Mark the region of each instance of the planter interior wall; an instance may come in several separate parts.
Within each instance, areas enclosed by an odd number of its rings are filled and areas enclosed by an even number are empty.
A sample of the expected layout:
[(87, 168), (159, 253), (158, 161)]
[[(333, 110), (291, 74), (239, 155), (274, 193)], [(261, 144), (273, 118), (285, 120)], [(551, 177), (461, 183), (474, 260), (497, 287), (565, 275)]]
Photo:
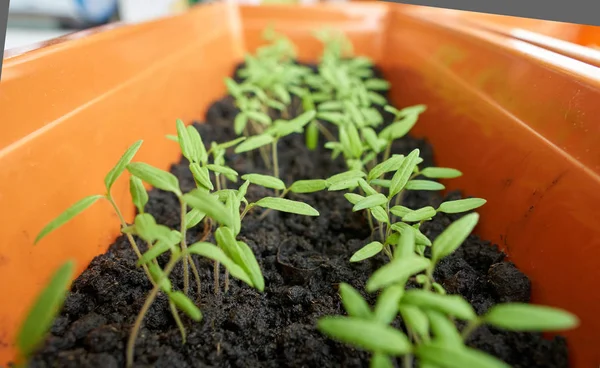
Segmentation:
[[(76, 258), (79, 272), (111, 243), (118, 231), (118, 222), (107, 205), (99, 204), (33, 247), (33, 240), (40, 229), (66, 207), (84, 196), (103, 192), (102, 179), (128, 145), (138, 139), (145, 139), (138, 158), (166, 170), (178, 157), (177, 147), (164, 136), (173, 133), (174, 119), (201, 119), (209, 103), (224, 93), (223, 77), (229, 75), (246, 50), (253, 50), (261, 43), (260, 32), (271, 23), (300, 46), (300, 59), (308, 60), (316, 58), (321, 48), (310, 32), (325, 25), (347, 31), (358, 53), (373, 57), (393, 83), (392, 97), (397, 106), (425, 103), (429, 108), (413, 131), (428, 138), (436, 149), (438, 165), (456, 167), (466, 175), (447, 184), (449, 189), (462, 188), (469, 195), (487, 198), (477, 233), (499, 244), (532, 280), (534, 301), (568, 309), (581, 317), (582, 327), (567, 333), (575, 367), (598, 366), (600, 359), (595, 343), (600, 337), (600, 319), (594, 316), (600, 304), (600, 295), (594, 292), (599, 271), (596, 262), (600, 241), (600, 231), (594, 216), (600, 206), (600, 127), (595, 121), (600, 112), (600, 68), (501, 33), (472, 26), (442, 14), (399, 5), (359, 3), (340, 7), (330, 5), (239, 7), (226, 4), (200, 6), (184, 15), (137, 25), (116, 27), (72, 40), (66, 39), (5, 59), (0, 96), (0, 202), (1, 209), (0, 270), (2, 301), (0, 309), (0, 365), (12, 359), (14, 334), (28, 307), (55, 268), (67, 258)], [(130, 221), (133, 217), (126, 181), (123, 177), (112, 191)]]

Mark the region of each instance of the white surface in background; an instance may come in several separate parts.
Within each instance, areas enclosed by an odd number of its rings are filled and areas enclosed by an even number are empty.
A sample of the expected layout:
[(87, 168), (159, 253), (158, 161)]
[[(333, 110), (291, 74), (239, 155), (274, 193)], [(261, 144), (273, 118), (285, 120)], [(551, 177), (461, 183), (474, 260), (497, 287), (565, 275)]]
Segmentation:
[(14, 28), (7, 28), (7, 31), (4, 49), (5, 50), (18, 47), (26, 46), (51, 39), (73, 32), (70, 30), (48, 29), (42, 29), (20, 28), (12, 27)]
[(121, 20), (128, 23), (134, 23), (151, 20), (174, 14), (184, 9), (187, 4), (185, 0), (119, 0), (118, 3)]

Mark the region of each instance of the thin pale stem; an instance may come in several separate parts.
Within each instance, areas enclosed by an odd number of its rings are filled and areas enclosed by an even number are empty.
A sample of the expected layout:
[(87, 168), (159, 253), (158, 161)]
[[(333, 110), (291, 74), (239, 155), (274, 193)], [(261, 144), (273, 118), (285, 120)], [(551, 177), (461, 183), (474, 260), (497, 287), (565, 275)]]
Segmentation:
[(410, 354), (405, 354), (403, 358), (403, 367), (406, 368), (412, 368), (413, 362), (413, 356)]
[(168, 278), (169, 275), (180, 257), (172, 256), (169, 262), (165, 268), (164, 273), (160, 280), (155, 284), (152, 290), (146, 299), (146, 300), (136, 319), (127, 343), (126, 357), (127, 367), (129, 368), (133, 367), (135, 342), (136, 342), (142, 322), (150, 307), (156, 298), (160, 290), (160, 285), (164, 279)]
[(254, 207), (254, 204), (247, 204), (245, 208), (241, 215), (240, 214), (240, 219), (243, 220), (243, 219), (248, 212)]
[(189, 262), (191, 267), (192, 273), (196, 282), (197, 288), (197, 301), (199, 302), (201, 299), (201, 279), (197, 268), (195, 263), (192, 258), (190, 254), (189, 257)]
[(474, 320), (469, 322), (468, 324), (463, 330), (461, 334), (463, 341), (466, 341), (471, 334), (481, 325), (481, 321), (477, 319)]
[(219, 281), (220, 263), (217, 261), (215, 261), (214, 264), (214, 294), (217, 295), (220, 293), (220, 279)]
[[(266, 168), (269, 169), (271, 168), (271, 164), (270, 160), (268, 156), (268, 152), (266, 150), (265, 146), (261, 146), (259, 149), (260, 154)], [(250, 119), (250, 123), (257, 134), (261, 134), (263, 130), (255, 123), (251, 120)]]
[(374, 226), (372, 216), (370, 211), (367, 211), (367, 216), (369, 225), (371, 232), (371, 238), (373, 238), (374, 228)]
[(318, 126), (319, 130), (325, 137), (328, 141), (333, 142), (337, 141), (337, 139), (335, 137), (323, 124), (319, 123), (318, 122)]
[(226, 294), (227, 293), (229, 289), (229, 272), (227, 268), (225, 271), (225, 284), (224, 288)]
[(221, 189), (221, 185), (220, 176), (219, 174), (215, 174), (215, 178), (216, 186), (217, 191), (220, 191)]
[(387, 160), (390, 156), (391, 152), (391, 147), (392, 145), (390, 141), (386, 147), (384, 154), (383, 161)]
[[(122, 229), (126, 227), (127, 225), (123, 216), (120, 210), (116, 204), (114, 200), (110, 194), (107, 194), (106, 197), (108, 199), (116, 213), (120, 221)], [(138, 259), (141, 259), (142, 255), (132, 235), (130, 234), (125, 234), (128, 240)], [(146, 265), (144, 263), (143, 269), (148, 278), (154, 286), (155, 283)]]
[(179, 314), (174, 303), (170, 300), (169, 299), (169, 304), (171, 311), (172, 314), (180, 332), (182, 339), (183, 344), (187, 343), (186, 342), (186, 331), (181, 320), (179, 316)]
[[(278, 160), (277, 147), (278, 139), (275, 139), (272, 143), (272, 149), (273, 169), (274, 177), (279, 178), (279, 169)], [(277, 190), (275, 191), (276, 195), (279, 195)]]
[(189, 269), (188, 265), (189, 257), (187, 254), (186, 229), (185, 217), (187, 208), (187, 206), (183, 200), (180, 200), (181, 210), (180, 215), (181, 213), (181, 226), (180, 230), (181, 234), (181, 250), (186, 254), (183, 258), (183, 270), (184, 294), (189, 295)]

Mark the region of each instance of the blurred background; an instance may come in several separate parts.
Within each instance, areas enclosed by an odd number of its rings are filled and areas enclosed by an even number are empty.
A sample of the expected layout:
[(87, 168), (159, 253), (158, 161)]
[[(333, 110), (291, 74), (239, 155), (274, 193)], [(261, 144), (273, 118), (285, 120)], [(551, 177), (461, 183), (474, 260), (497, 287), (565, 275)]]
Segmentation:
[[(137, 22), (170, 15), (183, 11), (202, 0), (10, 0), (7, 32), (5, 46), (5, 50), (27, 46), (77, 31), (117, 21), (128, 22)], [(251, 0), (243, 2), (254, 2)]]

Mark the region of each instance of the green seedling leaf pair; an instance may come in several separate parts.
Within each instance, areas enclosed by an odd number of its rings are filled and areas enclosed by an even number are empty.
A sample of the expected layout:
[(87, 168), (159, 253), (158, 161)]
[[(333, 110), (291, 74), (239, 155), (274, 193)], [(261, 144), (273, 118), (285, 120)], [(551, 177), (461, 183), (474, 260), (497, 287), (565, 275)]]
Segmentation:
[[(88, 196), (78, 201), (46, 225), (38, 234), (34, 242), (36, 244), (49, 234), (65, 224), (90, 207), (100, 199), (105, 198), (112, 202), (111, 191), (112, 187), (117, 180), (127, 167), (141, 146), (143, 142), (140, 140), (131, 145), (121, 157), (116, 164), (107, 174), (104, 180), (106, 191), (106, 195), (94, 195)], [(134, 184), (129, 184), (136, 186), (135, 190), (137, 198), (137, 205), (143, 208), (147, 200), (141, 192), (145, 192), (144, 188), (137, 187), (139, 183), (135, 182)]]

